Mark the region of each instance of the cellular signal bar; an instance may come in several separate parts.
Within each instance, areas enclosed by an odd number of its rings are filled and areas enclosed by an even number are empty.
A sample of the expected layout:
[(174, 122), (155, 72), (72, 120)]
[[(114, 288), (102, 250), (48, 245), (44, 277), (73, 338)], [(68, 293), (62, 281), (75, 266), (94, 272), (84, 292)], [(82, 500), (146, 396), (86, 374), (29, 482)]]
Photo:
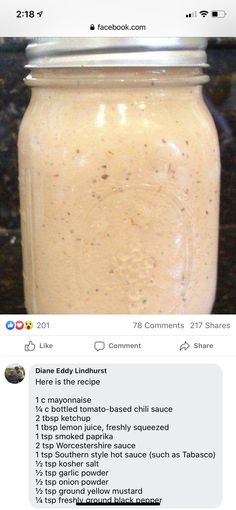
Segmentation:
[(196, 11), (186, 14), (187, 19), (188, 18), (197, 17), (197, 11)]

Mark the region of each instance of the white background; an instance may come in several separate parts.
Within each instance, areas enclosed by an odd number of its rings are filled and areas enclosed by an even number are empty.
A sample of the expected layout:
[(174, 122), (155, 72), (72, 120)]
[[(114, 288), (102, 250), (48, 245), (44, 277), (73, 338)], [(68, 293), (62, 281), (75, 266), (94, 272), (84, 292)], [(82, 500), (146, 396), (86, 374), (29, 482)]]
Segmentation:
[[(235, 405), (236, 372), (235, 367), (236, 353), (234, 332), (236, 324), (235, 316), (141, 316), (142, 323), (149, 321), (154, 323), (183, 322), (187, 325), (185, 330), (149, 330), (145, 338), (139, 330), (135, 333), (132, 322), (137, 318), (129, 316), (1, 316), (0, 396), (1, 416), (0, 426), (1, 452), (0, 474), (1, 480), (1, 507), (5, 510), (31, 510), (28, 495), (28, 475), (29, 441), (28, 436), (29, 368), (36, 363), (97, 363), (139, 363), (214, 363), (221, 367), (223, 374), (223, 447), (224, 464), (223, 469), (223, 500), (219, 510), (230, 510), (234, 508), (235, 494), (235, 476), (234, 461), (236, 452), (235, 443), (236, 418)], [(26, 369), (25, 381), (17, 385), (9, 384), (4, 377), (5, 367), (13, 363), (21, 363)], [(122, 343), (142, 342), (143, 347), (141, 351), (109, 350), (107, 346), (115, 332), (116, 340)], [(230, 323), (232, 328), (224, 330), (220, 328), (198, 331), (188, 329), (188, 324), (192, 319), (196, 322)], [(33, 329), (29, 331), (6, 331), (5, 321), (11, 319), (16, 320), (33, 319)], [(51, 329), (44, 333), (36, 327), (38, 319), (51, 323)], [(194, 349), (193, 344), (198, 341), (214, 344), (213, 351), (208, 349)], [(107, 345), (104, 351), (96, 352), (93, 346), (95, 341), (103, 338)], [(24, 352), (24, 346), (30, 339), (34, 341), (37, 349), (33, 352)], [(53, 352), (39, 348), (44, 339), (54, 345)], [(186, 351), (179, 351), (179, 345), (186, 340), (192, 346)]]
[[(11, 0), (0, 3), (0, 36), (25, 36), (29, 37), (42, 36), (72, 36), (76, 37), (83, 36), (135, 36), (139, 35), (153, 37), (168, 36), (180, 36), (233, 37), (236, 33), (236, 9), (234, 0), (206, 0), (202, 1), (196, 0), (167, 1), (161, 2), (157, 0), (121, 0), (117, 1), (107, 0), (69, 0), (65, 2), (57, 0)], [(145, 24), (147, 28), (145, 32), (105, 32), (89, 31), (90, 23), (113, 24), (121, 24), (141, 25)], [(227, 14), (224, 19), (213, 18), (209, 15), (205, 18), (199, 15), (195, 18), (186, 18), (186, 13), (195, 11), (208, 10), (224, 10)], [(42, 18), (26, 19), (28, 18), (16, 19), (16, 13), (19, 9), (23, 11), (33, 9), (37, 11), (45, 10)]]

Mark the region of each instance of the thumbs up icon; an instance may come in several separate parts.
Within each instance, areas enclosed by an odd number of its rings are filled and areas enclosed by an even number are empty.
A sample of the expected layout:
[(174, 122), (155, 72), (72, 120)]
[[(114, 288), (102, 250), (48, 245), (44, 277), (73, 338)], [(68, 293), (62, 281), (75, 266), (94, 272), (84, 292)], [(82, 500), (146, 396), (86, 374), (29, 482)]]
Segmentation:
[(25, 351), (29, 352), (27, 351), (34, 351), (36, 347), (36, 346), (32, 341), (29, 341), (29, 343), (24, 345)]

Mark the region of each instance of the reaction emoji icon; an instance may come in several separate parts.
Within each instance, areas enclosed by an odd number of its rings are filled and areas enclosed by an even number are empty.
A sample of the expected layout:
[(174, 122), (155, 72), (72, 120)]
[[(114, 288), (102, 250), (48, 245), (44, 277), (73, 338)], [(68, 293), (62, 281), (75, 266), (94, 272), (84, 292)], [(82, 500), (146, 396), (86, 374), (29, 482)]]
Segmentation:
[(15, 325), (16, 329), (18, 330), (22, 330), (24, 327), (24, 322), (20, 320), (18, 320)]
[(25, 329), (30, 330), (33, 328), (33, 322), (31, 321), (26, 321), (25, 324)]
[(15, 327), (15, 323), (11, 320), (10, 320), (6, 322), (6, 328), (9, 330), (13, 330)]

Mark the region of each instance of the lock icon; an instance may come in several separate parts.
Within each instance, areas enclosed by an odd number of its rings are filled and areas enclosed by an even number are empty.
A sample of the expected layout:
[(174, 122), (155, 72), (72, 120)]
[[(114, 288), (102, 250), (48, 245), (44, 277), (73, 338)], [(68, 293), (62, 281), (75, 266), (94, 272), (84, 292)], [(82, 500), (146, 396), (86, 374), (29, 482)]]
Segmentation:
[(95, 28), (94, 24), (91, 24), (90, 26), (90, 30), (95, 30)]

